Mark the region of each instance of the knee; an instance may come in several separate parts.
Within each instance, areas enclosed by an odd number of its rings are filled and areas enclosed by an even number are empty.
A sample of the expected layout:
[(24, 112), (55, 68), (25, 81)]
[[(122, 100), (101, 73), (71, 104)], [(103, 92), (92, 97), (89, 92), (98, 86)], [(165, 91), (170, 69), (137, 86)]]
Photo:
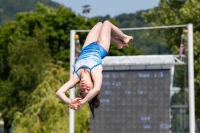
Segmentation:
[(102, 22), (98, 22), (97, 25), (102, 25), (103, 23)]
[(109, 24), (111, 23), (107, 20), (105, 20), (103, 24)]

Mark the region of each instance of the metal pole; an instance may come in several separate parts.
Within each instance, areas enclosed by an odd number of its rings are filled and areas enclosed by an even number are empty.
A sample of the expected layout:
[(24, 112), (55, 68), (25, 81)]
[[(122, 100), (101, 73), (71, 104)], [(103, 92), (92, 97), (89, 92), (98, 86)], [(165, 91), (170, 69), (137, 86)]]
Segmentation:
[(194, 60), (193, 53), (194, 55), (193, 48), (193, 24), (188, 24), (187, 28), (188, 30), (188, 70), (189, 86), (189, 110), (190, 126), (190, 133), (195, 133), (195, 105), (194, 96), (195, 98), (194, 91)]
[[(72, 77), (74, 69), (73, 67), (75, 63), (75, 40), (74, 38), (75, 34), (75, 30), (71, 30), (70, 33), (70, 78)], [(69, 110), (69, 133), (74, 133), (74, 110), (70, 109)], [(70, 91), (70, 99), (73, 99), (75, 97), (74, 94), (74, 88), (71, 88)]]

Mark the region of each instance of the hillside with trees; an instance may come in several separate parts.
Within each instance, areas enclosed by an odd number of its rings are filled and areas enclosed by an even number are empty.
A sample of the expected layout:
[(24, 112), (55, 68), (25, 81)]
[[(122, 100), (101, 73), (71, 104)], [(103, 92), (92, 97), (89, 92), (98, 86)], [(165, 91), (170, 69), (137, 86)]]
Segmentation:
[(36, 4), (39, 2), (43, 3), (43, 4), (54, 8), (58, 8), (60, 4), (57, 3), (50, 0), (16, 0), (18, 1), (14, 0), (0, 0), (0, 24), (1, 26), (4, 22), (8, 22), (15, 19), (15, 17), (16, 13), (30, 11), (34, 11), (35, 9)]

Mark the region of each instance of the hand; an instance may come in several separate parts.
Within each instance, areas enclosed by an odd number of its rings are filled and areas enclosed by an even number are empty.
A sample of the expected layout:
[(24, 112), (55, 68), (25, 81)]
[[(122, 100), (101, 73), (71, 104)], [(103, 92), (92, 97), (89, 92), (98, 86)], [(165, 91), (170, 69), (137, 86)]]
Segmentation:
[(80, 101), (83, 99), (79, 98), (74, 98), (76, 99), (72, 99), (71, 102), (70, 104), (69, 102), (69, 106), (71, 109), (78, 110), (80, 107)]
[(77, 107), (77, 110), (81, 108), (83, 106), (82, 102), (82, 98), (80, 101), (79, 99), (79, 103)]

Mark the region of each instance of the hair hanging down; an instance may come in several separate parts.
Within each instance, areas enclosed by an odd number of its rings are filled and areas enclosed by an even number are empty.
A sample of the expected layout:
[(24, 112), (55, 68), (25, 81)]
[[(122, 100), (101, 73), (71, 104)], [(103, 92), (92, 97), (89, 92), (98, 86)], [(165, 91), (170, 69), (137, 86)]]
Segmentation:
[(88, 102), (90, 107), (91, 112), (92, 112), (93, 118), (93, 120), (95, 116), (94, 113), (94, 108), (98, 108), (100, 105), (100, 101), (99, 94), (97, 94), (92, 100)]

